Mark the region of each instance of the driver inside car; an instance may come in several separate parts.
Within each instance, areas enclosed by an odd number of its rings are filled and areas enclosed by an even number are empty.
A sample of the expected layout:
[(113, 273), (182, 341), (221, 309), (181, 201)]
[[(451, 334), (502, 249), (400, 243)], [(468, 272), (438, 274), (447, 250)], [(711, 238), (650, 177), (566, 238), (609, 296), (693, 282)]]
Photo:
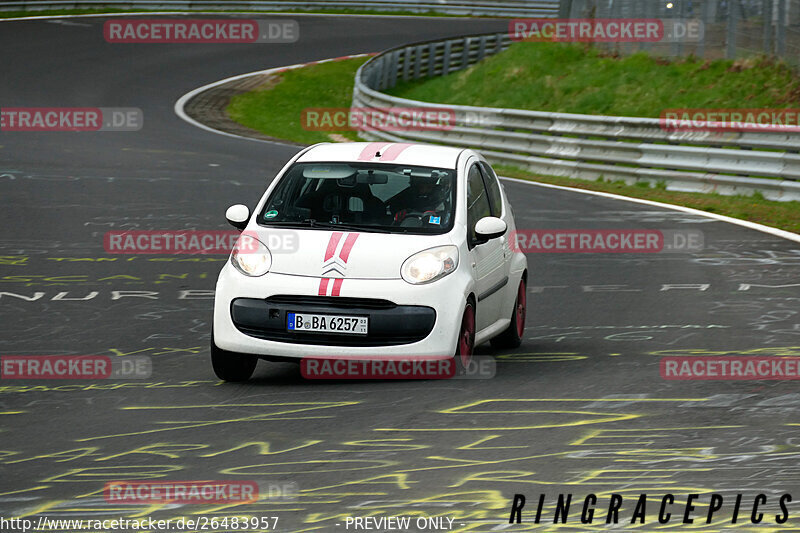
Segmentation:
[(439, 183), (439, 177), (435, 175), (420, 177), (411, 177), (408, 187), (392, 197), (386, 202), (392, 214), (395, 225), (409, 225), (442, 224), (447, 222), (440, 219), (439, 213), (446, 210), (444, 202), (447, 197), (448, 187)]

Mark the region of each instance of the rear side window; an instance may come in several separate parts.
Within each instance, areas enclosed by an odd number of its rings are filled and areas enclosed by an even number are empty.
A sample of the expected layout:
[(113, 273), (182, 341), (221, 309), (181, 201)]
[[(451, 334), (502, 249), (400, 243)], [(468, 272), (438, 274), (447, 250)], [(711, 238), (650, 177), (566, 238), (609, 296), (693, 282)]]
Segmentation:
[(467, 209), (468, 239), (470, 248), (473, 247), (478, 240), (475, 231), (475, 225), (480, 219), (491, 215), (491, 209), (489, 200), (481, 173), (477, 164), (473, 164), (470, 168), (467, 178)]
[(498, 217), (502, 217), (502, 195), (497, 177), (493, 170), (486, 164), (482, 162), (480, 165), (483, 171), (486, 187), (488, 192), (490, 207), (491, 205), (492, 216)]

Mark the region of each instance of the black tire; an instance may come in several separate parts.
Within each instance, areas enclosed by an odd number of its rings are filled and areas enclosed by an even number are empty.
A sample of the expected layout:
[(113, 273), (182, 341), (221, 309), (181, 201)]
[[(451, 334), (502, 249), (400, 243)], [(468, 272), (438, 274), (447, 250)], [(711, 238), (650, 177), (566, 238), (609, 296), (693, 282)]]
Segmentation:
[(210, 346), (212, 367), (217, 377), (228, 382), (242, 382), (248, 380), (252, 375), (258, 361), (258, 357), (250, 355), (236, 353), (220, 349), (216, 346), (212, 332)]
[(456, 350), (454, 356), (455, 370), (457, 375), (461, 375), (465, 373), (472, 359), (474, 348), (475, 326), (476, 328), (475, 313), (475, 307), (471, 300), (468, 300), (463, 313)]
[(511, 349), (519, 347), (521, 345), (524, 333), (527, 299), (527, 290), (525, 278), (523, 277), (520, 282), (509, 327), (497, 336), (491, 339), (491, 344), (494, 348), (503, 349)]

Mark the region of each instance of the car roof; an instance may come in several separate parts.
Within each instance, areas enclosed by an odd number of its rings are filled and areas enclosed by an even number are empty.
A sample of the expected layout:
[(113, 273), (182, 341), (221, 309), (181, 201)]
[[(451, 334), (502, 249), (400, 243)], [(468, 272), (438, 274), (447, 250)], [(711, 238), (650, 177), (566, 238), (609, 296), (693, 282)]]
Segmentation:
[(400, 164), (452, 169), (456, 168), (458, 157), (465, 150), (458, 148), (420, 144), (377, 142), (356, 142), (352, 143), (327, 143), (313, 146), (296, 161), (301, 162), (366, 162)]

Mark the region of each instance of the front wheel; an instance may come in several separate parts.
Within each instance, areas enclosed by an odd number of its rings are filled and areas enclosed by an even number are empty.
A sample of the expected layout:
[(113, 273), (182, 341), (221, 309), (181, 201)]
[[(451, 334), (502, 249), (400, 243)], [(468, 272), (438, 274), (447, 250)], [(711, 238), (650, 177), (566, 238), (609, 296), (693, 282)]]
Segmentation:
[(520, 282), (509, 327), (499, 335), (491, 340), (492, 347), (503, 349), (517, 348), (521, 345), (525, 327), (526, 313), (526, 300), (527, 290), (524, 277)]
[(252, 375), (255, 369), (258, 359), (254, 356), (232, 352), (218, 348), (214, 341), (213, 331), (210, 344), (212, 367), (217, 377), (228, 382), (242, 382), (248, 380)]
[(468, 300), (463, 314), (459, 332), (456, 350), (454, 357), (457, 372), (460, 373), (469, 367), (472, 357), (474, 349), (475, 333), (475, 308), (472, 302)]

